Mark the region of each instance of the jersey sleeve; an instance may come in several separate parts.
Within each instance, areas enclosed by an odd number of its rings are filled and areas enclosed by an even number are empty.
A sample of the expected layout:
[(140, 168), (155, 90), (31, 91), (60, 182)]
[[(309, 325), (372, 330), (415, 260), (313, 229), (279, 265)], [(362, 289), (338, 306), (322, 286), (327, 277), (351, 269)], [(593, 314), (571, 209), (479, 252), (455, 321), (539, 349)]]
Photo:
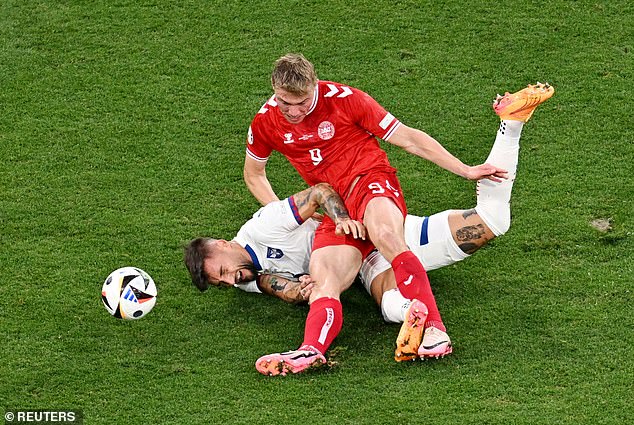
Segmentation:
[(303, 222), (292, 196), (283, 200), (272, 202), (261, 208), (255, 213), (251, 219), (244, 224), (238, 233), (236, 240), (243, 241), (247, 241), (253, 239), (260, 241), (266, 241), (284, 239), (289, 237), (289, 233), (293, 231), (302, 225)]
[(266, 162), (268, 159), (272, 151), (272, 147), (267, 141), (267, 134), (271, 131), (266, 129), (270, 126), (267, 114), (272, 106), (275, 106), (275, 101), (272, 96), (262, 107), (254, 118), (248, 130), (246, 153), (250, 158), (260, 162)]
[(250, 282), (234, 284), (235, 287), (242, 290), (246, 292), (257, 293), (262, 293), (258, 286), (257, 285), (256, 281), (250, 281)]
[(387, 141), (402, 123), (390, 113), (383, 108), (376, 100), (366, 93), (357, 89), (352, 89), (354, 96), (349, 96), (350, 105), (356, 123), (372, 134), (382, 139)]

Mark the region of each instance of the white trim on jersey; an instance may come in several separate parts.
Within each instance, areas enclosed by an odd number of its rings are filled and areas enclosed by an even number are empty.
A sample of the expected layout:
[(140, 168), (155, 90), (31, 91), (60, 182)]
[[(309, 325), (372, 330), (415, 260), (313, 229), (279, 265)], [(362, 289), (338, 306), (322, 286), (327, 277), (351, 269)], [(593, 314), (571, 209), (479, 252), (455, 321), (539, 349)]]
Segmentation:
[(277, 105), (277, 103), (275, 99), (275, 95), (274, 95), (269, 98), (269, 99), (260, 109), (257, 114), (261, 114), (265, 113), (270, 109), (266, 107), (269, 106), (276, 107)]
[(317, 105), (319, 96), (319, 81), (317, 81), (317, 83), (315, 87), (315, 90), (313, 100), (308, 112), (307, 111), (307, 115), (313, 112)]
[(395, 117), (390, 113), (388, 112), (385, 116), (380, 122), (379, 125), (383, 130), (387, 130), (387, 128), (392, 121), (393, 121)]
[(262, 158), (257, 156), (250, 151), (248, 147), (246, 149), (246, 154), (252, 159), (259, 162), (263, 162), (264, 163), (268, 161), (269, 157)]
[(389, 141), (389, 139), (400, 126), (401, 124), (401, 122), (397, 120), (396, 121), (392, 127), (387, 131), (385, 135), (382, 139), (386, 141)]
[(339, 91), (339, 89), (335, 85), (331, 83), (327, 83), (326, 85), (329, 89), (328, 93), (324, 94), (325, 99), (326, 98), (331, 97), (338, 93)]

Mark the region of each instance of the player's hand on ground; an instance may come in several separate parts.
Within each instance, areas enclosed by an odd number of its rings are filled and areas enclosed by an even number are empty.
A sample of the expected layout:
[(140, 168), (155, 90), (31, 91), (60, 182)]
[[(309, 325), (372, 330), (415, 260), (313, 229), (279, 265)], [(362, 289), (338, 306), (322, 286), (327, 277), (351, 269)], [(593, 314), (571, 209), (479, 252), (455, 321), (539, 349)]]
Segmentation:
[(487, 163), (476, 166), (470, 166), (465, 177), (470, 180), (476, 181), (482, 179), (487, 179), (498, 183), (508, 178), (508, 173), (506, 170), (499, 168)]
[(359, 221), (348, 218), (342, 218), (337, 220), (336, 221), (336, 227), (335, 234), (342, 236), (343, 235), (350, 235), (356, 239), (366, 239), (366, 229), (364, 225)]

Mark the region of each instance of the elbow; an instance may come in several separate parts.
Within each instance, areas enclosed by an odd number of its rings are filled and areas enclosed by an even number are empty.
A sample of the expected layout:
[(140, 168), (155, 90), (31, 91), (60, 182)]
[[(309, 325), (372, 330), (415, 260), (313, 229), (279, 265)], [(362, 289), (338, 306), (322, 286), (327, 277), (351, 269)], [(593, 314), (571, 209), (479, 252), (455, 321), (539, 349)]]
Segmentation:
[(328, 183), (320, 182), (311, 187), (309, 200), (313, 205), (316, 210), (324, 205), (327, 199), (331, 197), (334, 194), (336, 194), (336, 192), (332, 186)]
[(334, 191), (334, 190), (330, 184), (325, 182), (321, 182), (314, 185), (313, 188), (320, 192), (324, 193), (332, 191)]
[(257, 174), (246, 168), (243, 171), (243, 178), (245, 182), (245, 183), (249, 188), (253, 187), (258, 176)]
[(246, 168), (244, 168), (243, 171), (243, 178), (245, 182), (247, 182), (251, 179), (251, 175), (252, 175), (248, 169)]

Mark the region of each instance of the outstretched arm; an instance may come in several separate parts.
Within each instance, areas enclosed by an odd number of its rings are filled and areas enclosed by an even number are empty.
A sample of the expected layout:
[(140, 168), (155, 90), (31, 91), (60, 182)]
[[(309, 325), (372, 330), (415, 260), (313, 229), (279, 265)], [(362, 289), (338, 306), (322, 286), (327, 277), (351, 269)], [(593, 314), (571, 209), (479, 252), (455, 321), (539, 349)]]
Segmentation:
[(260, 162), (246, 156), (245, 159), (243, 174), (245, 182), (249, 190), (262, 205), (265, 205), (271, 202), (280, 200), (274, 192), (266, 175), (266, 163)]
[(301, 217), (305, 220), (312, 216), (320, 208), (333, 220), (336, 226), (336, 233), (340, 235), (343, 234), (349, 234), (356, 238), (366, 239), (366, 230), (362, 223), (351, 219), (345, 206), (344, 202), (337, 192), (328, 183), (320, 183), (294, 195), (293, 198)]
[(257, 279), (258, 286), (263, 293), (277, 297), (286, 302), (298, 304), (306, 301), (314, 284), (308, 275), (302, 276), (297, 281), (273, 274), (260, 274)]
[(389, 139), (389, 142), (404, 149), (408, 152), (428, 160), (449, 171), (455, 174), (470, 180), (478, 180), (483, 178), (498, 182), (507, 177), (507, 171), (489, 164), (483, 164), (476, 166), (468, 166), (463, 163), (446, 150), (443, 146), (432, 137), (420, 130), (401, 124), (399, 127)]

